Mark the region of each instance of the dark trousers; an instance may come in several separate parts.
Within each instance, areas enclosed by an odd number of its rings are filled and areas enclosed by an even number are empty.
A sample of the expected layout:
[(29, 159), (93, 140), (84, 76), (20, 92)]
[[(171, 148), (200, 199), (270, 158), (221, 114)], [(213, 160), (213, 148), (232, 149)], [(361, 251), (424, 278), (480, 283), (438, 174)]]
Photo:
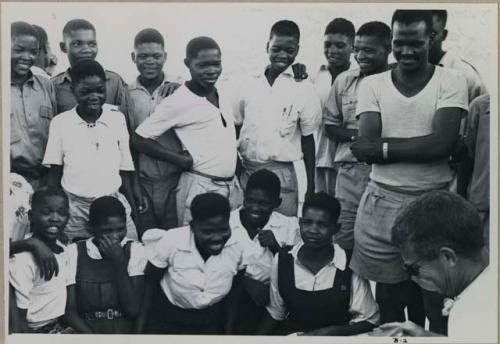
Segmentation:
[(417, 284), (409, 280), (395, 284), (377, 283), (376, 286), (376, 300), (379, 305), (380, 313), (380, 323), (382, 324), (390, 322), (404, 322), (406, 319), (404, 309), (407, 308), (408, 316), (409, 320), (423, 327), (425, 324), (425, 315), (421, 289)]
[(436, 333), (447, 335), (448, 331), (448, 317), (444, 317), (441, 312), (443, 307), (444, 296), (438, 293), (429, 291), (422, 289), (422, 293), (426, 317), (428, 318), (429, 322), (429, 330)]

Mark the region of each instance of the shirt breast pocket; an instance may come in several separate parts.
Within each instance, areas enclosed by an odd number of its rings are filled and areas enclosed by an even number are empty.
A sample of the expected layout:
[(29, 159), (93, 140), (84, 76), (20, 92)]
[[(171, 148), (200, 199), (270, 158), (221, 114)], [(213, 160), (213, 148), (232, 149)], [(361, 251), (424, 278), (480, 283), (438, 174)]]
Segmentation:
[(299, 115), (300, 115), (300, 110), (296, 104), (291, 104), (291, 105), (284, 107), (281, 116), (280, 128), (279, 132), (282, 138), (283, 137), (293, 134), (297, 127)]
[(343, 126), (345, 127), (349, 127), (353, 125), (357, 122), (356, 117), (356, 115), (357, 97), (350, 94), (345, 94), (347, 95), (342, 95), (342, 104), (343, 122)]
[(52, 107), (48, 106), (41, 105), (39, 108), (39, 113), (40, 133), (39, 131), (40, 138), (42, 142), (46, 142), (48, 138), (48, 135), (50, 122), (53, 117), (53, 112)]
[(11, 129), (10, 132), (10, 142), (11, 146), (19, 142), (22, 138), (15, 114), (11, 113), (10, 118), (11, 123), (10, 124)]

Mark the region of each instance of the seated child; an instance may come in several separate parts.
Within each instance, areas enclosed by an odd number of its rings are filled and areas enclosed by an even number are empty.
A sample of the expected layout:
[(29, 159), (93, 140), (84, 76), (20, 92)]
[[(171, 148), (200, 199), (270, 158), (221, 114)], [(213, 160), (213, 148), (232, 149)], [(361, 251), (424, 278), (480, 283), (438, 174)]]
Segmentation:
[(132, 209), (136, 209), (133, 195), (134, 175), (134, 166), (130, 152), (128, 131), (124, 115), (111, 105), (104, 105), (106, 87), (105, 83), (106, 75), (101, 65), (93, 60), (82, 60), (71, 68), (72, 89), (79, 105), (54, 117), (50, 125), (49, 137), (43, 163), (50, 166), (48, 181), (49, 185), (61, 185), (68, 195), (70, 204), (70, 219), (64, 233), (71, 240), (90, 238), (88, 219), (90, 206), (93, 200), (104, 195), (114, 196), (124, 203), (127, 214), (127, 236), (133, 239), (137, 238), (135, 226), (130, 216)]
[(70, 265), (70, 275), (68, 279), (68, 301), (66, 307), (65, 320), (79, 333), (112, 334), (119, 334), (132, 333), (133, 323), (138, 314), (144, 291), (144, 270), (147, 260), (142, 244), (133, 241), (125, 237), (126, 231), (126, 217), (125, 208), (119, 200), (110, 196), (105, 196), (97, 199), (91, 204), (89, 216), (93, 237), (70, 245), (67, 249)]
[(59, 322), (59, 318), (64, 314), (67, 296), (66, 292), (67, 278), (67, 254), (62, 243), (57, 239), (68, 221), (69, 215), (67, 197), (63, 190), (43, 187), (34, 193), (32, 199), (32, 208), (28, 213), (32, 236), (43, 242), (54, 252), (59, 268), (58, 274), (47, 280), (41, 276), (40, 270), (32, 253), (28, 251), (18, 253), (9, 259), (9, 267), (10, 299), (15, 302), (11, 302), (9, 312), (12, 332), (44, 333), (57, 333), (64, 332), (68, 333), (69, 329), (63, 328)]
[(238, 239), (243, 247), (246, 265), (246, 270), (243, 276), (238, 301), (240, 310), (244, 308), (245, 312), (240, 312), (233, 325), (232, 333), (245, 335), (254, 334), (263, 317), (266, 313), (265, 307), (269, 301), (269, 282), (274, 254), (283, 246), (293, 246), (300, 240), (298, 220), (296, 217), (288, 217), (275, 211), (281, 203), (280, 192), (281, 188), (280, 181), (277, 175), (269, 170), (263, 169), (252, 174), (248, 180), (244, 196), (243, 206), (231, 213), (230, 224), (234, 237)]
[(282, 250), (275, 256), (271, 276), (270, 303), (267, 307), (268, 312), (259, 329), (258, 334), (271, 334), (280, 322), (279, 334), (302, 332), (312, 335), (326, 335), (339, 336), (352, 335), (369, 331), (378, 323), (379, 317), (378, 307), (372, 295), (369, 283), (352, 272), (349, 267), (349, 258), (341, 247), (332, 243), (333, 236), (339, 229), (337, 223), (340, 211), (340, 205), (336, 199), (325, 193), (311, 195), (304, 203), (300, 223), (301, 242), (293, 247), (290, 252)]
[(150, 298), (143, 303), (152, 305), (143, 308), (141, 315), (146, 324), (146, 333), (185, 334), (219, 334), (223, 332), (227, 317), (226, 306), (232, 302), (226, 301), (233, 284), (233, 278), (243, 267), (241, 246), (232, 236), (229, 224), (230, 208), (228, 199), (217, 193), (205, 193), (195, 197), (191, 204), (192, 220), (189, 226), (175, 228), (168, 231), (153, 229), (147, 230), (142, 237), (149, 254), (149, 261), (146, 271), (146, 282), (152, 290)]

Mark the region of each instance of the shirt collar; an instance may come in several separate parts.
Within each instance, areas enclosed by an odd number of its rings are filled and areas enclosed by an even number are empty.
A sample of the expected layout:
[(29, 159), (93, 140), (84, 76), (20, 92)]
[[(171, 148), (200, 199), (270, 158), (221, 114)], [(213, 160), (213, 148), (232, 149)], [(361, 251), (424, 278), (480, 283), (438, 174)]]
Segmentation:
[[(281, 227), (282, 223), (278, 212), (273, 211), (270, 216), (268, 221), (264, 227), (263, 229), (272, 228), (277, 228)], [(243, 208), (243, 206), (241, 206), (235, 210), (231, 212), (230, 220), (230, 224), (236, 226), (240, 226), (244, 228), (241, 222), (240, 217), (240, 212)]]
[[(290, 65), (286, 70), (279, 74), (276, 80), (283, 77), (290, 78), (290, 77), (293, 78), (294, 76), (292, 65)], [(264, 72), (260, 74), (260, 77), (266, 78), (266, 71), (270, 68), (269, 64), (264, 70)]]
[[(33, 74), (31, 70), (28, 73), (28, 77), (26, 81), (24, 83), (30, 86), (36, 91), (40, 90), (40, 86), (38, 84), (35, 79), (36, 77), (34, 73)], [(12, 85), (13, 85), (12, 81), (11, 84)]]
[[(179, 251), (180, 250), (190, 252), (197, 250), (194, 238), (194, 235), (190, 227), (191, 226), (186, 226), (185, 235), (181, 237), (177, 243), (177, 247)], [(237, 243), (235, 238), (233, 232), (231, 236), (226, 243), (223, 248), (223, 250), (227, 247), (231, 246)]]
[[(96, 123), (100, 123), (105, 125), (108, 126), (108, 117), (109, 105), (107, 104), (103, 104), (101, 116), (96, 120)], [(87, 124), (87, 122), (79, 116), (76, 110), (77, 104), (73, 109), (74, 114), (76, 122), (81, 125), (82, 124)]]
[[(339, 246), (337, 244), (333, 244), (334, 248), (334, 256), (331, 262), (327, 264), (329, 265), (333, 265), (338, 269), (344, 271), (346, 268), (347, 263), (347, 259), (345, 251)], [(300, 262), (298, 259), (298, 253), (300, 249), (304, 244), (302, 241), (301, 242), (295, 245), (290, 252), (295, 261)]]
[[(101, 254), (98, 248), (94, 243), (93, 241), (94, 237), (90, 237), (92, 238), (87, 239), (86, 244), (87, 253), (90, 258), (95, 259), (103, 259)], [(124, 239), (120, 242), (120, 246), (123, 247), (128, 241), (132, 240), (124, 236)]]
[[(140, 76), (137, 76), (135, 80), (130, 83), (129, 88), (131, 90), (142, 89), (146, 89), (140, 82)], [(167, 79), (165, 74), (163, 72), (163, 79), (160, 85), (159, 86), (165, 85), (166, 84), (170, 82)]]

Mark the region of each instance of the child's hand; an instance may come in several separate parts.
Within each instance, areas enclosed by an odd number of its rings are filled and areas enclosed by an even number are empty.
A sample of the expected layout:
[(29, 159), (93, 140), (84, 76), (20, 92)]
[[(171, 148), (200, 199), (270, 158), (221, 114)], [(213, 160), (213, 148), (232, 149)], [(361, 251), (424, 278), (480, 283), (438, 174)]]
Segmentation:
[(245, 289), (252, 299), (257, 306), (262, 307), (266, 306), (269, 302), (269, 286), (262, 282), (253, 279), (243, 274), (243, 285)]
[(261, 246), (266, 247), (267, 247), (272, 250), (278, 250), (280, 246), (271, 230), (260, 230), (258, 234), (258, 239)]
[(113, 262), (118, 263), (124, 261), (125, 259), (124, 251), (122, 247), (119, 242), (115, 241), (104, 235), (99, 239), (98, 248), (103, 258), (110, 260)]
[[(46, 281), (50, 280), (53, 276), (57, 276), (59, 272), (58, 262), (57, 261), (53, 250), (42, 241), (33, 237), (29, 239), (32, 249), (31, 251), (40, 270), (41, 277), (45, 279)], [(59, 250), (56, 250), (57, 254), (63, 250), (58, 246)]]

